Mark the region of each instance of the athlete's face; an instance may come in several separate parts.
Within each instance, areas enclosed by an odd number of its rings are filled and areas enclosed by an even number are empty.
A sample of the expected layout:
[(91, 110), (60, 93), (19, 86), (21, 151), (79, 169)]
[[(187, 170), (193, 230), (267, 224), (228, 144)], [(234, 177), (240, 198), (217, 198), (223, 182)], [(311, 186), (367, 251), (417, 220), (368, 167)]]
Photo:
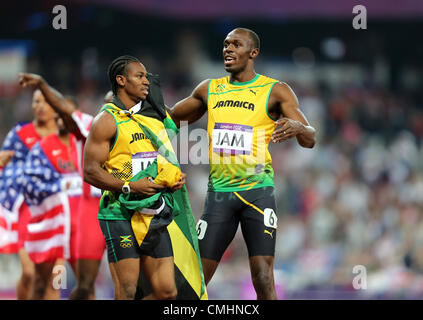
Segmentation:
[(233, 73), (239, 72), (244, 70), (249, 62), (251, 60), (255, 58), (258, 52), (257, 49), (253, 49), (252, 41), (247, 32), (235, 30), (228, 34), (223, 43), (223, 54), (225, 70), (228, 72)]
[(128, 95), (134, 98), (134, 100), (145, 100), (149, 92), (149, 81), (147, 78), (147, 73), (146, 69), (142, 63), (132, 62), (127, 65), (126, 70), (126, 74), (124, 77), (123, 83), (124, 89)]
[(46, 101), (43, 95), (40, 90), (36, 90), (33, 95), (32, 106), (34, 116), (35, 120), (42, 122), (47, 122), (54, 119), (56, 114), (52, 108)]

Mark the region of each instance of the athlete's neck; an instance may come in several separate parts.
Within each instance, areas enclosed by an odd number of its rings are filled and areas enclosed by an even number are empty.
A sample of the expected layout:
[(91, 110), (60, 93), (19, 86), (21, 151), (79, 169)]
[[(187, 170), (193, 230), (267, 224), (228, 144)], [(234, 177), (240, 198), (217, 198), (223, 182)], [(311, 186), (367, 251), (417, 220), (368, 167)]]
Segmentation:
[(231, 73), (230, 77), (230, 81), (235, 83), (237, 82), (244, 83), (242, 82), (247, 82), (255, 78), (257, 74), (256, 73), (254, 70), (244, 70), (244, 71), (237, 73)]
[(42, 137), (44, 137), (57, 131), (57, 125), (55, 120), (54, 119), (47, 121), (42, 121), (34, 119), (33, 122), (33, 124), (37, 133)]
[(70, 146), (70, 135), (68, 131), (64, 130), (59, 130), (58, 135), (59, 138), (62, 143), (68, 147)]
[(127, 110), (128, 110), (141, 101), (142, 100), (131, 97), (125, 93), (121, 92), (118, 92), (117, 96), (123, 104)]

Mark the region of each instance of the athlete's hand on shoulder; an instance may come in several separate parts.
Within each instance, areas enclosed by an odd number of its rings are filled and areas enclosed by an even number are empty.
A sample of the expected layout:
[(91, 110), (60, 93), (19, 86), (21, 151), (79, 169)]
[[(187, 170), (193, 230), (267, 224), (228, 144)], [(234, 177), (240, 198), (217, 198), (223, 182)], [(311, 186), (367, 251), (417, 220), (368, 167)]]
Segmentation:
[(165, 189), (165, 186), (159, 185), (151, 181), (150, 181), (148, 177), (146, 177), (134, 182), (130, 183), (131, 192), (137, 193), (146, 196), (151, 196)]
[(285, 141), (295, 136), (304, 132), (305, 128), (304, 124), (299, 121), (298, 121), (284, 117), (276, 121), (275, 122), (276, 127), (271, 137), (272, 142), (277, 143)]
[(13, 157), (15, 153), (15, 151), (9, 150), (2, 150), (4, 151), (0, 151), (0, 166), (1, 168), (7, 165)]
[(179, 181), (171, 188), (171, 191), (174, 192), (182, 188), (186, 181), (186, 174), (181, 172), (181, 177)]
[(44, 80), (40, 75), (29, 73), (19, 73), (19, 84), (23, 87), (38, 87), (41, 85)]

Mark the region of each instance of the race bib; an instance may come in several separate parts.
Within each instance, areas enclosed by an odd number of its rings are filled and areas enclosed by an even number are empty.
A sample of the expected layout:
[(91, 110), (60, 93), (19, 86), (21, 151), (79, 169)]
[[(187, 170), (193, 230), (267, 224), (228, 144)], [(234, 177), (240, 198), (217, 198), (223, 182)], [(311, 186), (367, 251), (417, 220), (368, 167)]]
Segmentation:
[(208, 224), (205, 220), (200, 219), (197, 224), (197, 232), (198, 240), (202, 240), (203, 239), (206, 232), (206, 231)]
[(267, 227), (276, 229), (277, 227), (277, 221), (278, 219), (273, 209), (269, 208), (265, 208), (267, 209), (264, 209), (264, 225)]
[(216, 123), (212, 135), (213, 151), (217, 153), (223, 153), (235, 155), (236, 154), (248, 155), (251, 153), (251, 149), (253, 138), (253, 127), (245, 125), (226, 123)]
[(158, 153), (159, 152), (153, 151), (149, 152), (141, 152), (134, 155), (132, 155), (132, 172), (133, 176), (134, 176), (141, 171), (146, 169), (148, 166), (152, 164), (157, 157)]

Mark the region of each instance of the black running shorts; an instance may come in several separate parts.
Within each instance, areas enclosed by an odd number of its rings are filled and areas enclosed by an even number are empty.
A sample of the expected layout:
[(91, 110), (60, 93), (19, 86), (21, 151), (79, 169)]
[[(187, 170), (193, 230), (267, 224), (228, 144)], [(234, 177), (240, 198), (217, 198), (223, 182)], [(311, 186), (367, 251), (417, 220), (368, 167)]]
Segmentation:
[(109, 263), (114, 262), (129, 258), (140, 258), (142, 254), (156, 258), (161, 258), (173, 256), (173, 252), (172, 245), (169, 233), (166, 226), (172, 221), (173, 216), (170, 208), (166, 204), (159, 215), (150, 215), (149, 224), (145, 237), (142, 242), (141, 247), (139, 246), (130, 221), (126, 220), (99, 220), (100, 227), (103, 233), (106, 242), (108, 258)]
[(207, 193), (204, 211), (202, 216), (197, 225), (197, 231), (199, 242), (200, 253), (201, 257), (219, 261), (227, 248), (233, 239), (240, 223), (243, 236), (247, 246), (249, 257), (256, 256), (274, 256), (275, 248), (277, 223), (276, 206), (273, 187), (263, 187), (246, 191), (230, 192), (216, 192), (210, 191)]

